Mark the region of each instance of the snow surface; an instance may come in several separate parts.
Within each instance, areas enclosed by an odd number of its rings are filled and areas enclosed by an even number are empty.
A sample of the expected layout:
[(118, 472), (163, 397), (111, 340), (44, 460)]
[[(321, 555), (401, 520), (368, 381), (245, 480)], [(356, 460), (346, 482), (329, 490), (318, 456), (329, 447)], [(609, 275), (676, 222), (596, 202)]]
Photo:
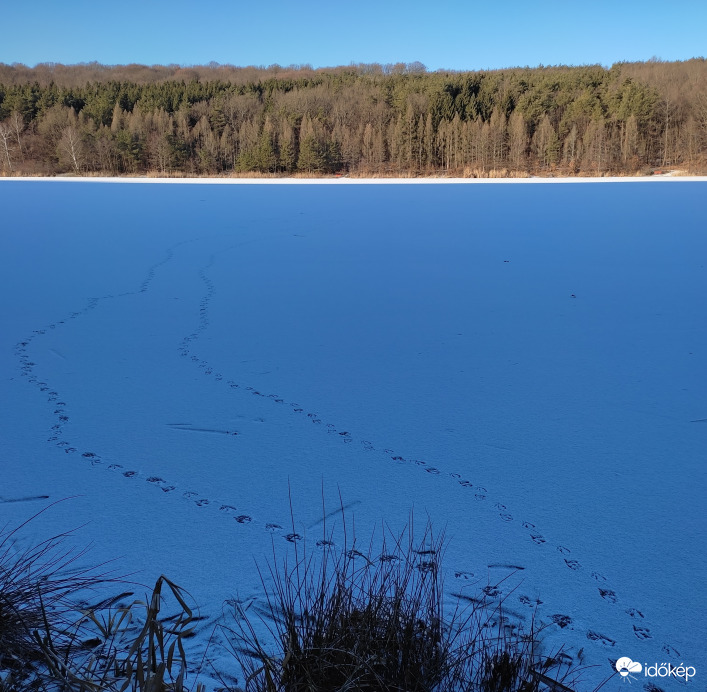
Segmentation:
[[(0, 524), (16, 525), (53, 501), (71, 497), (36, 518), (21, 534), (27, 542), (78, 526), (76, 545), (92, 544), (91, 561), (109, 560), (147, 585), (163, 572), (189, 590), (207, 617), (194, 646), (203, 646), (228, 599), (263, 599), (256, 563), (291, 547), (290, 489), (297, 532), (315, 540), (321, 535), (322, 487), (328, 511), (337, 507), (339, 491), (363, 542), (385, 522), (397, 532), (414, 509), (416, 525), (429, 519), (448, 536), (446, 591), (476, 595), (482, 587), (497, 584), (511, 616), (528, 624), (534, 611), (546, 629), (546, 644), (596, 667), (586, 673), (587, 689), (613, 672), (609, 662), (625, 655), (637, 661), (693, 665), (703, 683), (707, 660), (703, 644), (707, 609), (706, 493), (707, 369), (705, 182), (666, 178), (659, 181), (569, 185), (379, 184), (349, 180), (313, 185), (209, 180), (177, 185), (107, 184), (69, 180), (0, 180), (1, 337)], [(212, 648), (219, 665), (234, 666), (225, 652)], [(564, 629), (553, 623), (555, 614), (570, 618)], [(668, 690), (677, 682), (655, 681)], [(617, 677), (605, 689), (621, 688)]]

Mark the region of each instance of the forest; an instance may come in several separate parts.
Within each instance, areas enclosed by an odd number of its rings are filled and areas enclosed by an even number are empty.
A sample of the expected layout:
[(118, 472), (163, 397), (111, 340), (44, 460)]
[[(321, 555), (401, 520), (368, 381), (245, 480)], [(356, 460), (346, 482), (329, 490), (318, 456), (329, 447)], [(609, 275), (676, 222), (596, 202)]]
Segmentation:
[(308, 65), (239, 67), (214, 63), (196, 67), (44, 63), (34, 66), (0, 64), (0, 175), (309, 176), (313, 175), (491, 177), (636, 175), (674, 169), (695, 174), (707, 174), (707, 60), (697, 58), (681, 62), (651, 61), (574, 67), (558, 66), (468, 72), (428, 71), (422, 63), (364, 64), (315, 69)]

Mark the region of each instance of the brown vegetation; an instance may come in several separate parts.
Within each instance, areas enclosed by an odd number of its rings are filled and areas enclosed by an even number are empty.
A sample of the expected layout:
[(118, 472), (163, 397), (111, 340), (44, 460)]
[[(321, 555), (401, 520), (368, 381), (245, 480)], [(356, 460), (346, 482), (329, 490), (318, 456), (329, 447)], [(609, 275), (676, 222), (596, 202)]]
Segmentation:
[(631, 175), (675, 168), (697, 173), (707, 172), (707, 63), (703, 58), (682, 62), (618, 63), (609, 69), (599, 66), (520, 68), (486, 72), (426, 72), (422, 64), (364, 65), (313, 70), (310, 66), (237, 67), (214, 64), (193, 67), (128, 65), (124, 66), (43, 64), (33, 67), (0, 64), (0, 171), (6, 175), (98, 174), (103, 175), (350, 175), (360, 177), (404, 176), (516, 177), (532, 175)]

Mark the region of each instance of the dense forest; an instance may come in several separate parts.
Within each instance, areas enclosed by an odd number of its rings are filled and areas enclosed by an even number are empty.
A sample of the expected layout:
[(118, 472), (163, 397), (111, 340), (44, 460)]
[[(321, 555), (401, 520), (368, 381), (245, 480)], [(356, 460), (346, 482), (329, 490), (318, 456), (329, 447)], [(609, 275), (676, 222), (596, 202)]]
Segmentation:
[(675, 168), (694, 173), (707, 173), (707, 61), (701, 58), (682, 62), (651, 61), (600, 66), (519, 68), (478, 72), (428, 72), (421, 63), (313, 69), (309, 66), (242, 68), (214, 64), (199, 67), (83, 64), (69, 66), (47, 63), (32, 67), (0, 64), (0, 175), (96, 174), (101, 175), (227, 175), (231, 174), (401, 176), (435, 175), (464, 176), (592, 175), (649, 173), (658, 169)]

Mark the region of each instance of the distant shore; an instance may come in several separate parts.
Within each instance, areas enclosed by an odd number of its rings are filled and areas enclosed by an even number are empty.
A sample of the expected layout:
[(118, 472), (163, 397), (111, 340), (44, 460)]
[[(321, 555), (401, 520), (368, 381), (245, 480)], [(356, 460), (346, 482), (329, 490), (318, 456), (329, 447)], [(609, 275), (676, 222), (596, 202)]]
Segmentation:
[(564, 177), (492, 178), (449, 178), (437, 177), (389, 178), (315, 177), (311, 178), (291, 177), (266, 178), (262, 177), (149, 177), (145, 176), (135, 177), (64, 176), (34, 177), (11, 176), (0, 177), (0, 182), (9, 181), (119, 183), (194, 184), (230, 184), (257, 185), (262, 184), (285, 185), (317, 184), (326, 185), (412, 184), (500, 184), (592, 183), (679, 182), (707, 182), (707, 176), (669, 175), (654, 175), (648, 176)]

